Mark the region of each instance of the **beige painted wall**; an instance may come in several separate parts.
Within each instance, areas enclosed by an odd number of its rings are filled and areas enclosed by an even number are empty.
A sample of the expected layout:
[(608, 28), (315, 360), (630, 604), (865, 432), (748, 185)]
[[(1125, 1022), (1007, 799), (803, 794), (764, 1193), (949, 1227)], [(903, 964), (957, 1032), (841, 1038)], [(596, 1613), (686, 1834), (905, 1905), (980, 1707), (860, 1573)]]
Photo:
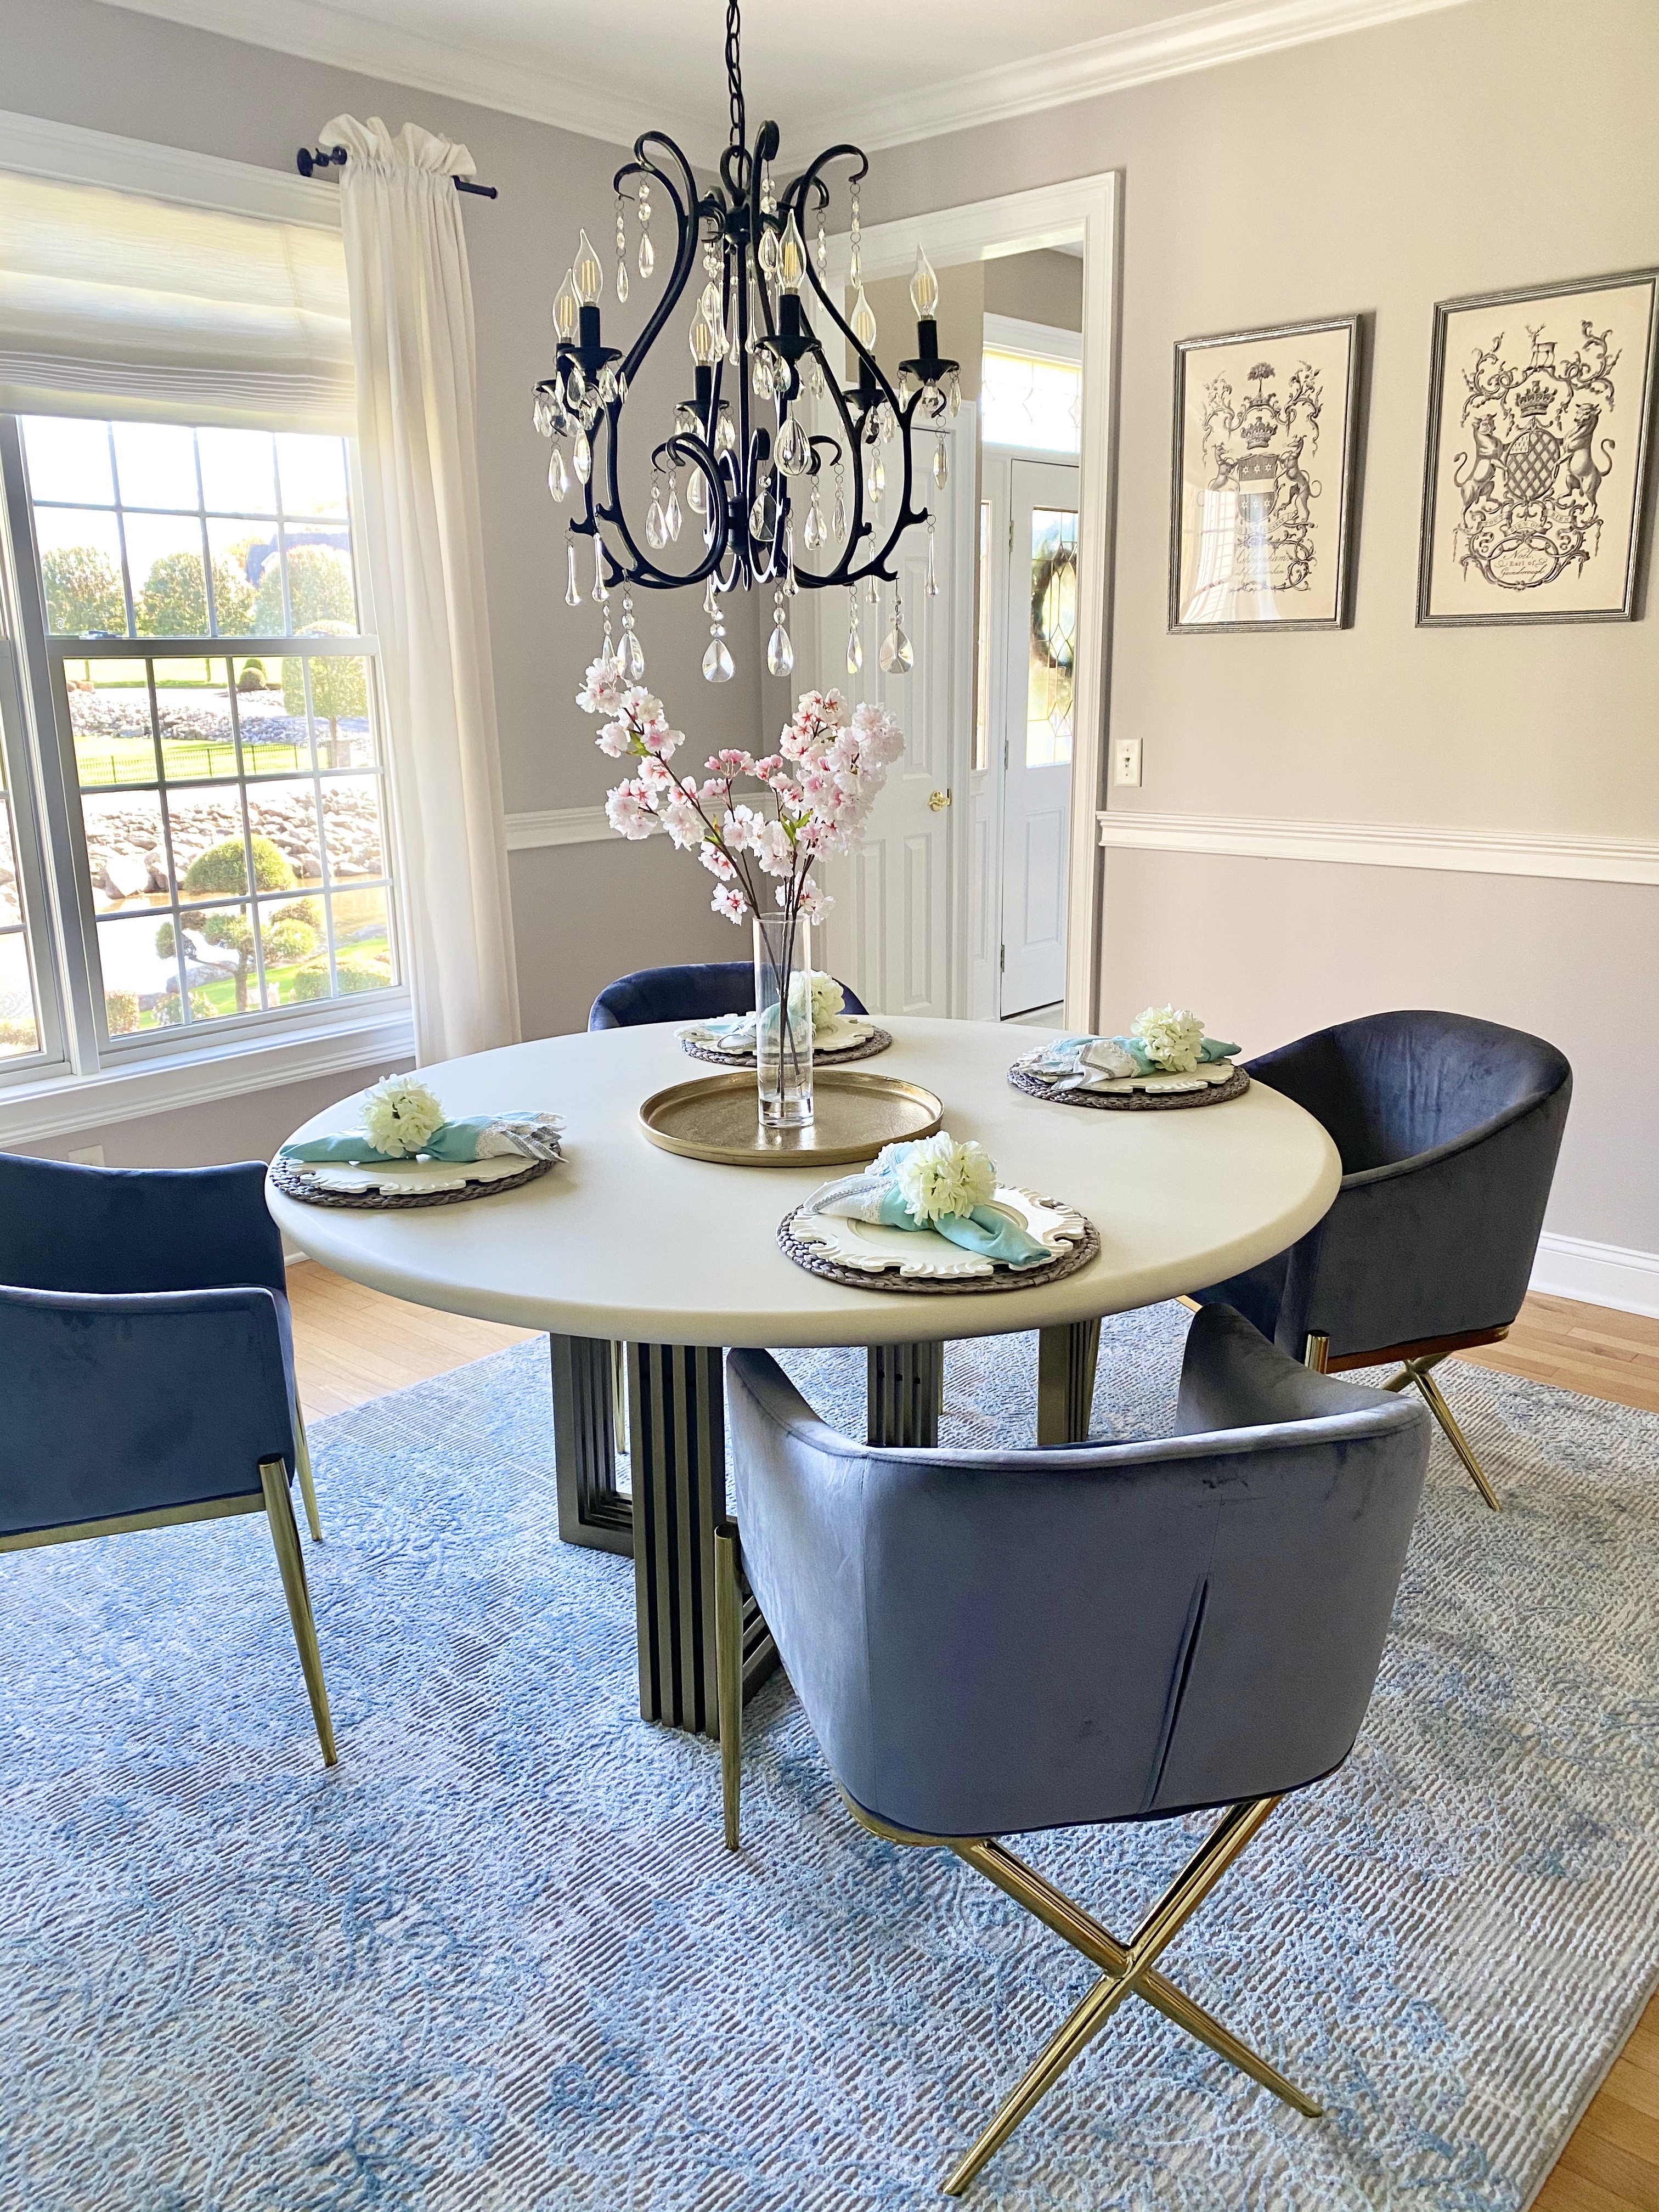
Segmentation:
[[(1144, 739), (1144, 787), (1109, 793), (1112, 806), (1212, 815), (1391, 821), (1659, 839), (1659, 632), (1653, 621), (1493, 630), (1417, 630), (1413, 617), (1430, 331), (1437, 298), (1659, 263), (1659, 9), (1649, 0), (1470, 0), (1470, 4), (887, 153), (877, 158), (866, 214), (883, 222), (1104, 168), (1125, 173), (1125, 219), (1111, 730)], [(1659, 892), (1283, 864), (1109, 857), (1103, 1014), (1112, 1022), (1173, 994), (1260, 1046), (1346, 1012), (1427, 1000), (1492, 1013), (1551, 1035), (1575, 1060), (1580, 1085), (1550, 1226), (1559, 1232), (1659, 1252), (1659, 1152), (1652, 1141), (1655, 1073), (1614, 1074), (1607, 1042), (1654, 1025)], [(1376, 318), (1353, 628), (1327, 635), (1171, 637), (1166, 632), (1172, 345), (1178, 337), (1351, 310)]]
[(1080, 256), (1048, 250), (998, 258), (982, 264), (984, 312), (1079, 332), (1082, 327), (1084, 264)]
[[(292, 172), (295, 149), (340, 111), (417, 121), (465, 142), (500, 199), (465, 203), (479, 350), (480, 481), (506, 805), (510, 811), (593, 805), (613, 777), (573, 698), (599, 639), (596, 609), (563, 606), (562, 514), (545, 492), (547, 448), (531, 427), (531, 385), (551, 362), (550, 304), (582, 224), (605, 247), (619, 149), (539, 125), (84, 0), (0, 0), (0, 106)], [(702, 872), (680, 863), (687, 881), (666, 891), (656, 859), (641, 868), (621, 842), (524, 852), (511, 860), (524, 1019), (530, 1036), (583, 1026), (594, 978), (672, 958), (731, 957), (737, 933), (709, 912)], [(704, 684), (699, 665), (707, 635), (697, 593), (645, 594), (636, 613), (652, 682), (662, 690), (676, 720), (696, 738), (749, 740), (759, 714), (760, 610), (738, 611), (730, 634), (739, 676), (726, 688)], [(193, 1110), (179, 1126), (203, 1160), (245, 1155), (252, 1121), (245, 1100)], [(160, 1129), (135, 1121), (119, 1135), (91, 1127), (40, 1148), (57, 1153), (104, 1139), (112, 1160), (145, 1140), (159, 1162), (178, 1148)], [(637, 282), (621, 326), (631, 336), (652, 296)], [(662, 415), (675, 397), (678, 359), (665, 365)], [(356, 1077), (339, 1079), (334, 1096), (356, 1087)], [(638, 896), (645, 878), (663, 896)]]

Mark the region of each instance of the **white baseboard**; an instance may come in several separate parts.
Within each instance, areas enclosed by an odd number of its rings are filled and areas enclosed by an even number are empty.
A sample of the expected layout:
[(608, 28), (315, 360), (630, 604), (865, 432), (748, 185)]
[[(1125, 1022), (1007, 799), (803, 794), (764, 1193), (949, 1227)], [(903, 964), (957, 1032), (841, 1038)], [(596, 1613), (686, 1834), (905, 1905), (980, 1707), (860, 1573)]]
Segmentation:
[(1659, 1255), (1546, 1231), (1540, 1237), (1530, 1286), (1535, 1291), (1659, 1318)]

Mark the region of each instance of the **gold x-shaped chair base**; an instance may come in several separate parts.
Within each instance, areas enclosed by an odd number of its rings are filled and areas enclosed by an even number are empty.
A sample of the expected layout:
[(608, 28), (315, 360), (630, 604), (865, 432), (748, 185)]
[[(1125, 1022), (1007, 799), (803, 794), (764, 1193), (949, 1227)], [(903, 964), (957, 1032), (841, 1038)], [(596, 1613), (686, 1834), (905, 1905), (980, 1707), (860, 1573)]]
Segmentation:
[(1323, 2108), (1157, 1970), (1155, 1962), (1261, 1828), (1279, 1800), (1267, 1796), (1231, 1808), (1140, 1924), (1126, 1947), (1073, 1902), (997, 1840), (932, 1838), (892, 1829), (845, 1798), (849, 1810), (861, 1825), (890, 1840), (908, 1844), (936, 1844), (951, 1850), (1103, 1970), (1101, 1977), (1030, 2067), (990, 2124), (942, 2184), (946, 2195), (961, 2196), (988, 2160), (1091, 2043), (1127, 1996), (1138, 1996), (1306, 2118), (1319, 2118)]
[[(1501, 1511), (1501, 1500), (1486, 1474), (1431, 1371), (1449, 1355), (1448, 1351), (1425, 1352), (1406, 1358), (1401, 1370), (1382, 1387), (1388, 1393), (1398, 1393), (1414, 1384), (1491, 1510)], [(1328, 1371), (1328, 1337), (1310, 1332), (1304, 1346), (1304, 1359), (1306, 1365), (1320, 1372)], [(1508, 1334), (1507, 1328), (1479, 1333), (1475, 1337), (1457, 1340), (1458, 1343), (1492, 1341)], [(1355, 1364), (1352, 1356), (1343, 1364)]]
[[(958, 2196), (1129, 1996), (1137, 1996), (1306, 2118), (1320, 2118), (1323, 2108), (1156, 1969), (1157, 1960), (1255, 1836), (1279, 1802), (1276, 1796), (1248, 1801), (1230, 1809), (1141, 1923), (1127, 1946), (995, 1838), (944, 1838), (898, 1830), (866, 1811), (842, 1792), (849, 1813), (865, 1828), (897, 1844), (948, 1848), (1102, 1969), (1102, 1978), (1051, 2039), (991, 2124), (943, 2184), (946, 2194)], [(715, 1531), (717, 1654), (725, 1839), (728, 1850), (739, 1849), (742, 1720), (738, 1539), (735, 1525), (726, 1521)]]

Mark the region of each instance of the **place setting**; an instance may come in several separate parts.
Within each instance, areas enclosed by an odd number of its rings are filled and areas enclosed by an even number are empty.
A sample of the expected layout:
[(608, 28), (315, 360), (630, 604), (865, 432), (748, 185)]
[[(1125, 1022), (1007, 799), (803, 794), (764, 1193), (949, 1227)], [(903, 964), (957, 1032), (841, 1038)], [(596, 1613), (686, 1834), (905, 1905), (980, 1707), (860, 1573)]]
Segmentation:
[[(875, 1056), (892, 1047), (892, 1035), (867, 1016), (848, 1008), (843, 988), (834, 976), (818, 969), (797, 973), (791, 980), (792, 1004), (797, 1021), (805, 1013), (811, 1032), (814, 1065), (832, 1066)], [(736, 1068), (757, 1069), (760, 1015), (751, 1011), (709, 1017), (682, 1025), (678, 1033), (682, 1049), (691, 1057)]]
[(1121, 1110), (1169, 1110), (1221, 1104), (1243, 1095), (1250, 1086), (1250, 1077), (1234, 1062), (1239, 1046), (1206, 1036), (1202, 1019), (1184, 1008), (1167, 1006), (1143, 1010), (1127, 1036), (1072, 1035), (1054, 1039), (1019, 1056), (1008, 1069), (1008, 1081), (1016, 1090), (1069, 1107)]
[(785, 1216), (776, 1231), (780, 1247), (797, 1266), (831, 1281), (879, 1291), (937, 1295), (1033, 1288), (1064, 1279), (1086, 1266), (1101, 1249), (1098, 1232), (1086, 1217), (1061, 1200), (1005, 1183), (982, 1146), (940, 1131), (921, 1139), (884, 1146), (868, 1167), (824, 1184)]
[(272, 1186), (283, 1194), (309, 1205), (359, 1209), (405, 1209), (465, 1201), (516, 1189), (545, 1175), (562, 1157), (562, 1117), (535, 1109), (450, 1118), (430, 1088), (412, 1076), (393, 1075), (361, 1094), (359, 1126), (345, 1132), (290, 1141), (281, 1146), (268, 1171)]

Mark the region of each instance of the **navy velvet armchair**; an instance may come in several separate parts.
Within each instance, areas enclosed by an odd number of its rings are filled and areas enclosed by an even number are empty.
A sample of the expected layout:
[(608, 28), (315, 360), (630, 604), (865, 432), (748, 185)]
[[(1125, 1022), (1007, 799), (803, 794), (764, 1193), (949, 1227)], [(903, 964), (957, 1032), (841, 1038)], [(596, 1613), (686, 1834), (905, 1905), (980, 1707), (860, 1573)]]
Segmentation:
[[(611, 982), (597, 996), (588, 1017), (590, 1031), (670, 1021), (691, 1022), (728, 1013), (752, 1012), (755, 1003), (753, 965), (750, 961), (690, 963), (640, 970)], [(867, 1009), (846, 985), (842, 988), (847, 1012), (862, 1016)]]
[(1417, 1385), (1491, 1508), (1500, 1503), (1431, 1372), (1449, 1353), (1501, 1340), (1519, 1313), (1528, 1285), (1571, 1096), (1571, 1071), (1564, 1055), (1540, 1037), (1447, 1012), (1403, 1010), (1343, 1023), (1249, 1061), (1250, 1075), (1297, 1102), (1326, 1127), (1341, 1154), (1344, 1178), (1334, 1207), (1297, 1244), (1255, 1269), (1196, 1293), (1200, 1303), (1231, 1305), (1290, 1354), (1326, 1372), (1404, 1361), (1388, 1389)]
[(267, 1513), (324, 1759), (336, 1762), (331, 1726), (289, 1483), (298, 1468), (314, 1535), (320, 1534), (296, 1395), (280, 1237), (264, 1204), (263, 1164), (181, 1170), (112, 1170), (0, 1155), (0, 1552), (243, 1513)]
[[(1325, 1777), (1346, 1759), (1369, 1704), (1423, 1482), (1431, 1425), (1420, 1405), (1310, 1372), (1224, 1307), (1198, 1315), (1187, 1340), (1176, 1436), (1156, 1442), (995, 1453), (867, 1448), (822, 1425), (766, 1353), (735, 1352), (726, 1366), (736, 1517), (716, 1534), (717, 1631), (727, 1844), (738, 1848), (744, 1575), (850, 1812), (866, 1826), (900, 1843), (945, 1844), (1101, 1967), (1097, 1982), (945, 2185), (958, 2194), (1128, 1996), (1142, 1997), (1307, 2116), (1315, 2102), (1156, 1971), (1158, 1956), (1285, 1795)], [(1150, 1820), (1211, 1806), (1229, 1809), (1129, 1942), (1121, 1943), (995, 1839), (1024, 1830)]]

